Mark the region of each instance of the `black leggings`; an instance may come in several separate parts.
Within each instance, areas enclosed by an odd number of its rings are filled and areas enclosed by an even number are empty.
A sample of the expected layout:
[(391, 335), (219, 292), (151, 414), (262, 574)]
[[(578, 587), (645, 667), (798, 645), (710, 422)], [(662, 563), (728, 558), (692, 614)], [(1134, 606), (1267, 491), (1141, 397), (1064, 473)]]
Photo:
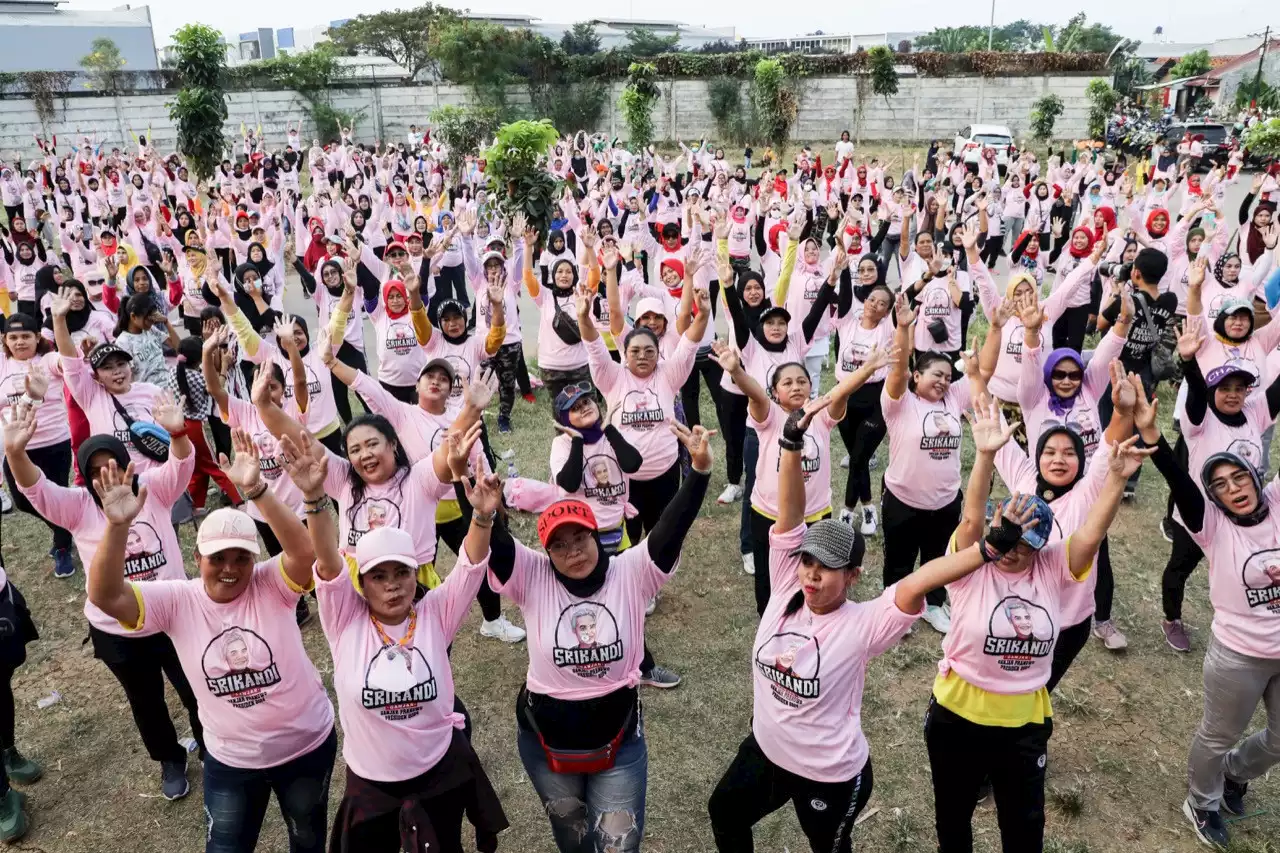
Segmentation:
[[(24, 661), (0, 663), (0, 750), (6, 750), (15, 746), (15, 699), (12, 691), (11, 680), (17, 667)], [(25, 649), (23, 655), (25, 661)]]
[(1052, 692), (1087, 642), (1090, 633), (1091, 619), (1087, 618), (1077, 624), (1062, 629), (1054, 646), (1050, 677), (1046, 685), (1047, 690)]
[[(960, 520), (962, 496), (958, 493), (952, 502), (937, 510), (918, 509), (902, 502), (882, 482), (881, 523), (884, 539), (883, 584), (887, 587), (910, 574), (916, 565), (917, 559), (923, 564), (944, 554), (948, 543)], [(929, 605), (941, 606), (946, 600), (945, 588), (939, 588), (928, 593), (926, 598)]]
[[(33, 464), (42, 471), (50, 483), (63, 487), (67, 484), (71, 466), (71, 444), (68, 440), (60, 443), (39, 448), (27, 448), (27, 454)], [(17, 487), (7, 460), (3, 464), (4, 478), (16, 508), (40, 519), (48, 526), (52, 533), (52, 549), (69, 549), (72, 544), (72, 537), (69, 531), (50, 522), (39, 513)]]
[[(350, 389), (335, 375), (331, 373), (331, 384), (339, 417), (344, 424), (349, 423), (352, 418), (352, 413), (350, 401)], [(347, 341), (343, 341), (335, 354), (336, 358), (343, 363), (361, 372), (367, 373), (367, 362), (363, 353)], [(368, 407), (361, 398), (361, 405), (368, 411)]]
[[(497, 352), (485, 362), (494, 369), (498, 382), (499, 404), (499, 416), (509, 418), (512, 412), (519, 382), (519, 365), (522, 361), (522, 342), (518, 341), (500, 346)], [(526, 388), (528, 383), (527, 367), (524, 372)]]
[(1067, 347), (1080, 352), (1083, 346), (1088, 320), (1091, 312), (1089, 304), (1066, 309), (1054, 324), (1052, 330), (1052, 344), (1055, 349)]
[(436, 287), (427, 307), (428, 315), (432, 323), (438, 325), (438, 312), (440, 304), (448, 300), (455, 300), (461, 303), (465, 313), (470, 304), (466, 289), (465, 272), (463, 263), (452, 266), (442, 266), (436, 277)]
[(992, 235), (987, 238), (980, 254), (980, 258), (985, 265), (989, 267), (993, 267), (998, 259), (1003, 253), (1003, 247), (1004, 239), (1003, 235)]
[(717, 785), (707, 806), (718, 853), (750, 853), (754, 850), (752, 827), (763, 818), (776, 811), (789, 801), (793, 804), (798, 821), (814, 853), (848, 853), (852, 850), (851, 835), (856, 818), (869, 800), (873, 785), (872, 765), (869, 758), (858, 775), (847, 781), (830, 783), (810, 780), (777, 766), (761, 750), (753, 735), (748, 735)]
[(1165, 621), (1181, 620), (1186, 582), (1204, 556), (1202, 550), (1180, 522), (1170, 523), (1173, 542), (1170, 555), (1162, 576), (1162, 604)]
[[(699, 350), (692, 369), (680, 392), (686, 425), (691, 428), (701, 424), (699, 404), (700, 393), (699, 376), (705, 381), (714, 406), (718, 407), (722, 390), (720, 384), (723, 373), (722, 368), (711, 359), (709, 350), (705, 351)], [(726, 426), (722, 422), (719, 426), (723, 432)]]
[(1109, 552), (1109, 537), (1104, 537), (1101, 542), (1097, 556), (1094, 562), (1094, 570), (1096, 574), (1096, 584), (1094, 593), (1095, 607), (1094, 620), (1101, 622), (1110, 621), (1112, 614), (1112, 608), (1114, 593), (1114, 579)]
[(746, 422), (749, 399), (744, 395), (726, 391), (722, 388), (720, 393), (719, 418), (725, 446), (725, 454), (728, 482), (735, 485), (741, 485), (743, 472), (743, 450), (746, 433)]
[(870, 504), (872, 500), (872, 486), (869, 463), (886, 435), (887, 429), (880, 409), (880, 397), (884, 381), (866, 383), (849, 398), (846, 416), (837, 426), (850, 458), (848, 478), (845, 491), (844, 506), (853, 509), (859, 502)]
[(220, 419), (215, 411), (208, 420), (209, 427), (212, 434), (215, 453), (224, 454), (230, 459), (232, 455), (232, 444), (230, 427)]
[[(465, 516), (437, 525), (437, 542), (442, 539), (456, 554), (460, 554), (464, 540), (470, 525), (469, 517)], [(487, 578), (480, 585), (476, 598), (480, 605), (483, 617), (487, 621), (493, 621), (501, 616), (500, 595), (490, 589)]]
[(973, 849), (972, 818), (981, 786), (988, 778), (995, 798), (1002, 848), (1007, 853), (1043, 850), (1044, 822), (1044, 783), (1047, 745), (1053, 730), (1052, 718), (1014, 728), (978, 725), (939, 705), (932, 697), (925, 721), (925, 734), (933, 785), (938, 853), (970, 853)]
[(625, 521), (628, 536), (633, 546), (653, 529), (666, 506), (670, 503), (678, 491), (680, 483), (680, 464), (677, 459), (665, 472), (650, 480), (630, 480), (629, 502), (636, 507), (638, 515)]

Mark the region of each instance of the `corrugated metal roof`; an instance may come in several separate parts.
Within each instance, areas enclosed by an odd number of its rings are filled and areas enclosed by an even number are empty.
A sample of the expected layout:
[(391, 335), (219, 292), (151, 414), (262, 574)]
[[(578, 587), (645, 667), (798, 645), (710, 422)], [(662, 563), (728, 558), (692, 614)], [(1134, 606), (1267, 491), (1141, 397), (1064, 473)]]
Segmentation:
[(151, 27), (144, 6), (139, 9), (98, 11), (94, 10), (69, 10), (61, 9), (54, 12), (17, 12), (0, 9), (0, 26), (69, 27)]

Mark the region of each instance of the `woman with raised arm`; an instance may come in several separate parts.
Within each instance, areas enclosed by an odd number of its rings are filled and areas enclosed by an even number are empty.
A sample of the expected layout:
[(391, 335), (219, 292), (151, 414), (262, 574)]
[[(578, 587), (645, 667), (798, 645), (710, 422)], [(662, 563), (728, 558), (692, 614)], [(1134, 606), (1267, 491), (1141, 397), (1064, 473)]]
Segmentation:
[[(718, 784), (708, 804), (717, 851), (728, 853), (753, 850), (752, 825), (792, 800), (801, 827), (814, 851), (849, 853), (854, 822), (871, 795), (873, 778), (868, 743), (859, 723), (867, 664), (905, 635), (922, 612), (929, 589), (960, 580), (979, 564), (937, 561), (900, 580), (869, 602), (849, 601), (848, 593), (861, 577), (866, 540), (847, 524), (827, 519), (807, 526), (803, 465), (807, 428), (830, 401), (821, 397), (788, 414), (779, 436), (778, 516), (770, 531), (769, 567), (771, 595), (754, 639), (752, 661), (754, 692), (752, 730)], [(996, 554), (1016, 544), (1020, 527), (1010, 537), (996, 539)]]
[(199, 697), (208, 753), (204, 762), (203, 785), (207, 825), (205, 853), (254, 850), (271, 794), (275, 793), (287, 830), (291, 853), (322, 853), (325, 844), (329, 782), (337, 747), (332, 708), (319, 675), (308, 657), (293, 616), (298, 598), (313, 587), (312, 568), (316, 558), (305, 527), (261, 480), (258, 450), (246, 433), (232, 433), (236, 456), (227, 473), (246, 499), (255, 503), (283, 546), (283, 554), (256, 563), (260, 551), (254, 521), (243, 511), (224, 507), (207, 515), (197, 533), (194, 557), (200, 575), (192, 579), (131, 583), (124, 577), (129, 530), (148, 503), (149, 490), (133, 482), (133, 465), (122, 471), (114, 457), (98, 470), (93, 482), (107, 523), (89, 572), (89, 601), (127, 630), (167, 633)]
[(603, 849), (637, 853), (644, 833), (647, 750), (638, 694), (646, 602), (669, 580), (679, 562), (684, 540), (705, 497), (712, 466), (708, 431), (671, 424), (691, 456), (692, 469), (648, 537), (617, 556), (608, 557), (599, 539), (598, 524), (589, 506), (578, 500), (557, 501), (538, 518), (538, 533), (545, 555), (516, 542), (500, 523), (492, 531), (489, 583), (520, 606), (529, 632), (529, 671), (517, 701), (518, 746), (521, 760), (546, 811), (558, 851), (578, 853)]
[[(473, 485), (467, 475), (468, 458), (481, 430), (475, 422), (464, 438), (453, 432), (448, 438), (451, 472), (473, 511), (460, 556), (447, 580), (415, 601), (417, 565), (412, 535), (398, 528), (383, 527), (362, 538), (355, 548), (357, 571), (354, 585), (338, 543), (338, 536), (325, 486), (329, 458), (317, 440), (302, 432), (299, 446), (286, 437), (282, 441), (287, 472), (304, 497), (310, 538), (317, 556), (315, 574), (321, 620), (334, 662), (334, 686), (344, 734), (345, 790), (335, 818), (330, 845), (332, 853), (397, 853), (403, 849), (464, 853), (461, 835), (464, 812), (470, 814), (483, 834), (492, 839), (508, 825), (498, 799), (462, 727), (462, 716), (454, 712), (454, 688), (448, 649), (487, 573), (490, 531), (502, 501), (500, 481), (492, 474), (480, 476)], [(497, 844), (479, 849), (492, 853)]]
[[(583, 345), (583, 333), (576, 316), (574, 301), (579, 282), (578, 267), (568, 259), (556, 260), (551, 270), (549, 284), (545, 287), (539, 284), (532, 271), (538, 234), (532, 230), (526, 230), (523, 275), (525, 286), (539, 310), (538, 349), (538, 362), (549, 397), (553, 402), (565, 386), (590, 379), (586, 349)], [(599, 264), (594, 250), (595, 238), (593, 230), (587, 229), (582, 234), (588, 268), (586, 287), (593, 292), (597, 290), (599, 279)]]
[(1082, 524), (1066, 539), (1050, 544), (1055, 515), (1046, 502), (1035, 495), (1015, 494), (998, 505), (996, 517), (1007, 512), (1025, 526), (1019, 541), (1002, 553), (993, 553), (982, 538), (995, 455), (1010, 439), (1016, 424), (1002, 423), (998, 401), (984, 395), (977, 401), (973, 426), (975, 461), (969, 476), (961, 522), (952, 537), (948, 554), (928, 563), (922, 570), (958, 561), (977, 570), (948, 585), (953, 615), (925, 722), (925, 735), (932, 774), (939, 853), (969, 853), (973, 848), (972, 817), (982, 783), (989, 778), (996, 802), (1003, 850), (1008, 853), (1042, 849), (1044, 826), (1044, 784), (1047, 744), (1053, 728), (1052, 711), (1046, 686), (1051, 673), (1053, 652), (1063, 623), (1062, 602), (1066, 589), (1085, 580), (1099, 546), (1119, 506), (1125, 482), (1151, 452), (1135, 448), (1136, 436), (1110, 447), (1108, 477)]
[[(1156, 423), (1156, 405), (1140, 394), (1134, 420), (1143, 441), (1156, 449), (1152, 461), (1168, 483), (1187, 533), (1208, 559), (1209, 591), (1214, 613), (1211, 640), (1203, 661), (1203, 716), (1191, 743), (1189, 758), (1189, 794), (1182, 807), (1200, 841), (1217, 850), (1227, 850), (1230, 838), (1220, 810), (1239, 816), (1248, 813), (1244, 800), (1249, 783), (1276, 765), (1280, 729), (1275, 698), (1280, 691), (1280, 633), (1277, 629), (1277, 605), (1280, 600), (1280, 569), (1273, 558), (1280, 546), (1280, 486), (1275, 478), (1264, 488), (1258, 470), (1248, 459), (1230, 449), (1213, 453), (1190, 472), (1177, 460)], [(1267, 707), (1267, 726), (1241, 741), (1260, 702)]]
[[(739, 352), (717, 342), (714, 357), (748, 398), (749, 426), (759, 435), (760, 447), (751, 502), (750, 530), (754, 568), (753, 574), (757, 612), (763, 614), (770, 597), (769, 554), (768, 533), (778, 513), (778, 490), (777, 477), (779, 452), (776, 441), (789, 415), (804, 408), (810, 399), (811, 389), (808, 371), (802, 361), (784, 363), (773, 372), (767, 392), (744, 368)], [(894, 351), (875, 350), (868, 354), (864, 363), (823, 397), (828, 403), (810, 423), (803, 448), (806, 501), (805, 521), (811, 523), (831, 516), (831, 450), (830, 433), (845, 416), (848, 398), (896, 355)]]
[[(948, 355), (933, 351), (919, 352), (911, 359), (916, 315), (909, 307), (905, 294), (897, 296), (894, 341), (901, 354), (891, 363), (880, 400), (889, 438), (889, 460), (882, 487), (881, 522), (884, 538), (884, 584), (888, 586), (911, 573), (918, 558), (921, 565), (945, 553), (947, 539), (961, 516), (961, 421), (973, 395), (984, 390), (975, 359), (965, 357), (966, 375), (953, 382), (953, 366)], [(944, 589), (931, 589), (923, 617), (935, 630), (945, 634), (951, 623)], [(911, 374), (907, 368), (909, 359), (915, 362)]]

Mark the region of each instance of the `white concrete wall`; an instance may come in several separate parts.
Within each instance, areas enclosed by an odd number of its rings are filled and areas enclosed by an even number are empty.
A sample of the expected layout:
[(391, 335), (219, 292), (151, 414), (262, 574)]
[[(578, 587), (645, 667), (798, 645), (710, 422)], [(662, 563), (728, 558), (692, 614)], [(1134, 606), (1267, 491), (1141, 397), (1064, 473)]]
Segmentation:
[[(977, 76), (938, 78), (902, 75), (898, 94), (887, 101), (866, 91), (860, 115), (855, 77), (808, 78), (803, 82), (800, 108), (792, 138), (810, 140), (835, 140), (843, 129), (869, 140), (918, 140), (932, 137), (949, 138), (964, 125), (976, 122), (1007, 124), (1016, 136), (1028, 133), (1032, 103), (1047, 91), (1060, 95), (1066, 108), (1056, 123), (1056, 136), (1067, 138), (1085, 135), (1088, 107), (1084, 92), (1090, 76), (1043, 76), (988, 78)], [(161, 151), (174, 149), (176, 134), (164, 94), (55, 99), (53, 121), (43, 127), (30, 99), (0, 99), (0, 152), (34, 152), (33, 134), (56, 135), (65, 146), (86, 133), (114, 145), (132, 145), (130, 134), (149, 133)], [(431, 110), (443, 104), (465, 105), (472, 99), (468, 87), (440, 83), (436, 85), (332, 90), (330, 97), (334, 108), (360, 113), (355, 135), (362, 141), (403, 138), (410, 123), (424, 124)], [(303, 98), (289, 91), (254, 91), (228, 94), (227, 139), (239, 139), (241, 124), (262, 128), (273, 145), (283, 141), (287, 121), (304, 121), (304, 139), (314, 135)], [(660, 83), (661, 95), (654, 109), (655, 132), (658, 139), (715, 137), (715, 123), (706, 108), (708, 88), (702, 80), (679, 80)], [(600, 129), (625, 137), (625, 126), (616, 104), (624, 84), (612, 83)], [(530, 103), (526, 87), (512, 87), (508, 100), (515, 106)]]

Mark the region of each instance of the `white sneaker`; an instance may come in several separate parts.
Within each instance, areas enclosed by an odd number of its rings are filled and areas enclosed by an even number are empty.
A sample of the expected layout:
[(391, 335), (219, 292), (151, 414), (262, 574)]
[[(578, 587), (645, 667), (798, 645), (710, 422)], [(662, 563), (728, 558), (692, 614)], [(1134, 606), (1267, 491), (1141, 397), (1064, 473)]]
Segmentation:
[(875, 535), (877, 531), (877, 516), (874, 506), (868, 505), (863, 505), (862, 510), (862, 519), (860, 531), (864, 537), (870, 537)]
[(13, 502), (6, 489), (0, 489), (0, 513), (7, 514), (12, 512), (14, 508)]
[(923, 619), (938, 632), (945, 635), (950, 631), (950, 618), (941, 606), (927, 605), (923, 615)]
[(648, 600), (645, 610), (645, 616), (652, 615), (656, 610), (658, 600), (656, 596)]
[(743, 569), (745, 574), (750, 575), (755, 575), (754, 558), (752, 553), (742, 554)]
[(853, 528), (855, 515), (852, 509), (845, 507), (840, 510), (838, 517), (838, 521)]
[(509, 622), (503, 614), (493, 621), (483, 620), (479, 631), (482, 636), (500, 640), (506, 643), (513, 644), (523, 641), (527, 635), (525, 630)]
[(843, 469), (848, 469), (850, 465), (850, 456), (847, 454), (845, 454), (839, 463), (839, 467)]
[(725, 488), (717, 499), (717, 504), (725, 505), (733, 503), (739, 500), (742, 494), (743, 490), (740, 485), (732, 484), (727, 484)]

